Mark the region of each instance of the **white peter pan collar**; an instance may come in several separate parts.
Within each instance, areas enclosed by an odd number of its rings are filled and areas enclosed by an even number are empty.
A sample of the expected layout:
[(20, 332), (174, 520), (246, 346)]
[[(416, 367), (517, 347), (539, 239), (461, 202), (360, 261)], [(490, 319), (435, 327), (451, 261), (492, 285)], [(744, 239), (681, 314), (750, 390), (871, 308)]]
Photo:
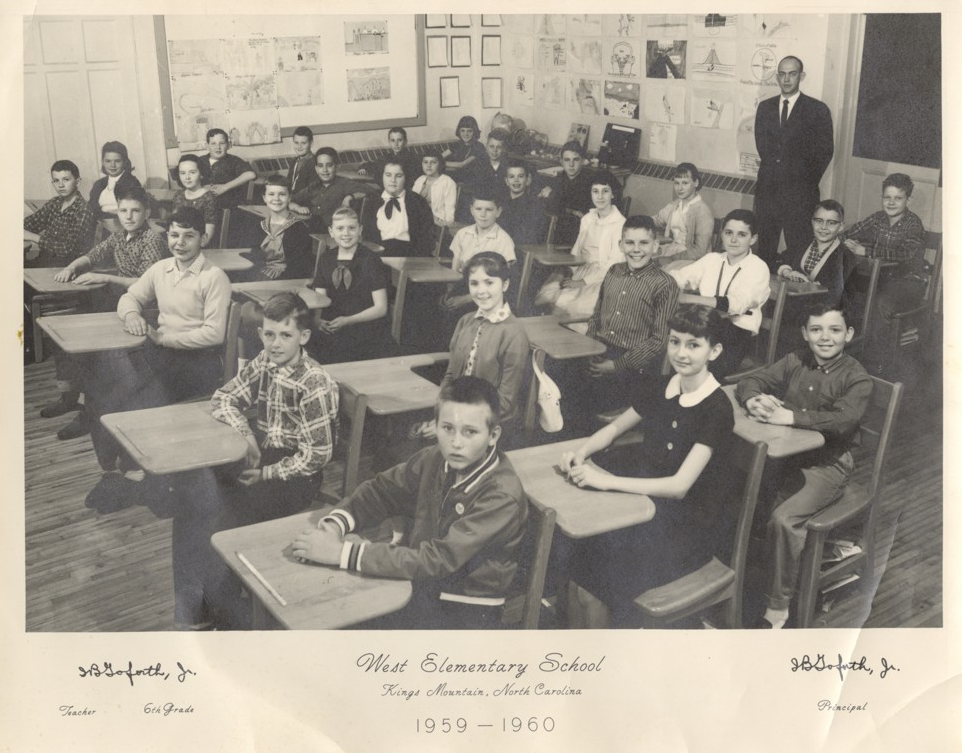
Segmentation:
[(692, 407), (697, 405), (719, 388), (720, 384), (710, 372), (708, 377), (698, 389), (693, 392), (687, 393), (681, 393), (681, 375), (675, 374), (669, 381), (665, 390), (665, 399), (672, 399), (679, 396), (679, 404), (683, 407)]

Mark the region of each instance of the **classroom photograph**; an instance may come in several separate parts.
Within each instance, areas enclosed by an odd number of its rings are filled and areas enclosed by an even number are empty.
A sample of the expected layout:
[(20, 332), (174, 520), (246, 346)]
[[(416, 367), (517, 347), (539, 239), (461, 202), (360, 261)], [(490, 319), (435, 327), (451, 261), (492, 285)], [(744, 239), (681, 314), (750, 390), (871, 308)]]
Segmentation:
[(177, 15), (24, 16), (23, 343), (25, 630), (29, 633), (297, 630), (746, 630), (943, 627), (942, 15), (938, 13), (635, 14)]

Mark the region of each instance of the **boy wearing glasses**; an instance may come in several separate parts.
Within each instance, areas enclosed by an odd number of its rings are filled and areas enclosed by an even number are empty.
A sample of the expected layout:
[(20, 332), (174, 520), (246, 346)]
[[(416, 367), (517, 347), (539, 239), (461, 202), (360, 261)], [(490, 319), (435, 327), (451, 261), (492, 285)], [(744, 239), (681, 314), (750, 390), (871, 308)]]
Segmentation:
[(816, 205), (811, 221), (813, 238), (809, 244), (788, 251), (781, 257), (783, 261), (776, 270), (778, 276), (791, 281), (802, 282), (817, 282), (828, 289), (828, 300), (834, 304), (843, 298), (846, 266), (844, 260), (847, 250), (839, 237), (844, 227), (844, 209), (836, 200), (823, 200)]

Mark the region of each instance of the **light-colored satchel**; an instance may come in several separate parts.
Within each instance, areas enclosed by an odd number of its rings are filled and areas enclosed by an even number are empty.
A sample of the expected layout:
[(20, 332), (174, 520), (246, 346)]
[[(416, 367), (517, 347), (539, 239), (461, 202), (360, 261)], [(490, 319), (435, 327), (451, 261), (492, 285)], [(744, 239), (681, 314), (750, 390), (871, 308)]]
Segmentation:
[(561, 431), (563, 427), (563, 419), (560, 406), (561, 394), (560, 389), (553, 379), (544, 372), (539, 366), (537, 360), (533, 354), (532, 359), (533, 369), (539, 384), (537, 401), (540, 409), (539, 424), (545, 432), (554, 433)]

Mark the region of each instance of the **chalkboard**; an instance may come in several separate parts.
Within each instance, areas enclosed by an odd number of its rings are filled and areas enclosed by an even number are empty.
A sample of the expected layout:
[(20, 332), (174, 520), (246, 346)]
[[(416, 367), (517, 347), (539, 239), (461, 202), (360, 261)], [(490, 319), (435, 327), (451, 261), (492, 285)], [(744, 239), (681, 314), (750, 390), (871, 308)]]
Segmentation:
[(316, 14), (295, 16), (155, 16), (155, 30), (167, 145), (189, 150), (204, 148), (206, 129), (216, 127), (228, 132), (234, 145), (275, 143), (301, 125), (310, 126), (315, 133), (343, 132), (425, 124), (426, 118), (423, 54), (423, 17), (411, 15), (374, 16), (370, 15), (330, 16)]
[(855, 157), (933, 168), (941, 168), (942, 136), (941, 14), (868, 14), (866, 22), (853, 151)]

